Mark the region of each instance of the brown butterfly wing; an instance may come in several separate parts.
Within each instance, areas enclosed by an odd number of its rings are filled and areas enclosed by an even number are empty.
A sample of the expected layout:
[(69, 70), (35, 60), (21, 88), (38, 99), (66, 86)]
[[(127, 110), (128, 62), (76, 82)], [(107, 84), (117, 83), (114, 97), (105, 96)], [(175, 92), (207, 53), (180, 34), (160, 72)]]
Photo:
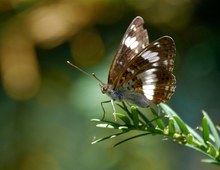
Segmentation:
[(108, 84), (114, 84), (112, 83), (121, 77), (117, 76), (120, 74), (122, 69), (139, 53), (149, 44), (148, 33), (147, 35), (147, 30), (143, 28), (144, 21), (143, 18), (138, 16), (133, 20), (127, 29), (120, 44), (119, 48), (114, 58), (110, 67), (108, 78)]
[(113, 83), (116, 90), (117, 89), (123, 88), (136, 93), (140, 93), (144, 95), (148, 100), (152, 101), (156, 104), (167, 101), (171, 97), (175, 90), (175, 84), (176, 82), (175, 77), (172, 72), (174, 65), (174, 61), (176, 53), (175, 50), (175, 44), (172, 38), (167, 36), (164, 36), (155, 41), (151, 43), (143, 50), (130, 61), (121, 71), (119, 75), (118, 74), (119, 79)]

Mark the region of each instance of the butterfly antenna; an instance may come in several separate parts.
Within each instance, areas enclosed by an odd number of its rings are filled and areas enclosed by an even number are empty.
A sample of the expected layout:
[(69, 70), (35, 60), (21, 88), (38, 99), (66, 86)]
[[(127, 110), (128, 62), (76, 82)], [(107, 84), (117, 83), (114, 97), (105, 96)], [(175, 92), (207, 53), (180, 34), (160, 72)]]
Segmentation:
[(104, 83), (94, 74), (96, 73), (92, 73), (92, 76), (103, 85)]
[(95, 74), (95, 73), (90, 74), (77, 66), (73, 64), (69, 61), (67, 61), (67, 65), (68, 64), (81, 72), (90, 77), (94, 78), (102, 84), (104, 84)]

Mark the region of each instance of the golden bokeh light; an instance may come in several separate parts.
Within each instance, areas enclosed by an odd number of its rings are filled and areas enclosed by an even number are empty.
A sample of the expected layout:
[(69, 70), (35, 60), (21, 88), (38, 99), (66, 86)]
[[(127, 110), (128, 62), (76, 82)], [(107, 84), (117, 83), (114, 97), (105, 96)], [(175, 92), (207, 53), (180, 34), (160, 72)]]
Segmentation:
[(105, 52), (105, 48), (102, 40), (99, 34), (93, 29), (88, 29), (90, 30), (83, 31), (75, 36), (72, 43), (70, 45), (73, 58), (76, 63), (81, 66), (91, 66), (96, 64), (100, 62), (104, 56)]
[(50, 154), (46, 152), (42, 151), (34, 151), (36, 152), (32, 152), (26, 155), (26, 157), (21, 161), (19, 169), (22, 170), (41, 170), (45, 169), (57, 170), (61, 170), (61, 168), (58, 162), (54, 159), (53, 155)]
[[(38, 44), (45, 47), (54, 47), (66, 41), (70, 37), (76, 33), (91, 21), (91, 20), (98, 11), (93, 11), (91, 7), (87, 8), (86, 6), (75, 3), (68, 1), (63, 1), (59, 3), (50, 4), (45, 6), (36, 7), (38, 8), (28, 11), (28, 15), (26, 15), (25, 20), (25, 26), (31, 38)], [(85, 9), (88, 12), (84, 13)]]
[(3, 40), (0, 45), (0, 54), (1, 74), (4, 88), (7, 94), (12, 98), (18, 100), (24, 100), (29, 99), (34, 96), (35, 96), (39, 89), (40, 85), (40, 78), (37, 61), (36, 56), (32, 42), (30, 40), (26, 39), (24, 35), (19, 31), (11, 32)]
[(149, 24), (159, 28), (159, 29), (163, 29), (165, 24), (166, 25), (170, 25), (168, 27), (176, 29), (184, 29), (190, 21), (190, 17), (192, 13), (194, 5), (192, 1), (193, 0), (182, 0), (178, 1), (172, 0), (166, 0), (152, 1), (154, 0), (144, 1), (139, 0), (137, 1), (127, 0), (127, 3), (134, 8), (139, 11), (141, 16), (145, 19), (146, 23), (150, 23)]

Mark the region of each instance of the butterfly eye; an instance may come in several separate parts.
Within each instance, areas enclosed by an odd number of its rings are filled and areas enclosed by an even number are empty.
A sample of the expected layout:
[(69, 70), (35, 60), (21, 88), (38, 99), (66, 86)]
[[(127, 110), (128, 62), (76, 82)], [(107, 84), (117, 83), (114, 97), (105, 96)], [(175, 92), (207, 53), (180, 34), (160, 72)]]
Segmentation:
[(100, 87), (103, 94), (105, 94), (108, 89), (107, 85), (100, 84)]

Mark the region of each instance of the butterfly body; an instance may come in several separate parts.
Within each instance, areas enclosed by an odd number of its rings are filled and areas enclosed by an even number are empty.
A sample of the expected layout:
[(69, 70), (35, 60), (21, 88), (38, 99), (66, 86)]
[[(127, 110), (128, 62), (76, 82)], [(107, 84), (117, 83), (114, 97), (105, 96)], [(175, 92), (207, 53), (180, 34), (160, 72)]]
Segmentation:
[(121, 43), (118, 51), (115, 56), (113, 60), (109, 71), (108, 82), (107, 84), (100, 84), (101, 91), (109, 96), (112, 100), (117, 101), (123, 101), (142, 107), (148, 107), (150, 103), (158, 104), (162, 102), (166, 102), (171, 97), (175, 90), (175, 84), (176, 82), (175, 77), (172, 73), (174, 65), (175, 51), (175, 44), (172, 38), (168, 36), (162, 37), (151, 43), (149, 41), (147, 30), (143, 28), (144, 22), (142, 18), (138, 16), (131, 23), (126, 31)]
[(101, 91), (109, 96), (112, 100), (122, 102), (120, 101), (125, 101), (131, 104), (133, 104), (142, 107), (147, 107), (149, 105), (149, 101), (145, 96), (140, 93), (136, 92), (133, 91), (133, 92), (127, 89), (123, 88), (117, 89), (115, 90), (110, 87), (111, 86), (105, 85), (100, 84), (101, 88)]

